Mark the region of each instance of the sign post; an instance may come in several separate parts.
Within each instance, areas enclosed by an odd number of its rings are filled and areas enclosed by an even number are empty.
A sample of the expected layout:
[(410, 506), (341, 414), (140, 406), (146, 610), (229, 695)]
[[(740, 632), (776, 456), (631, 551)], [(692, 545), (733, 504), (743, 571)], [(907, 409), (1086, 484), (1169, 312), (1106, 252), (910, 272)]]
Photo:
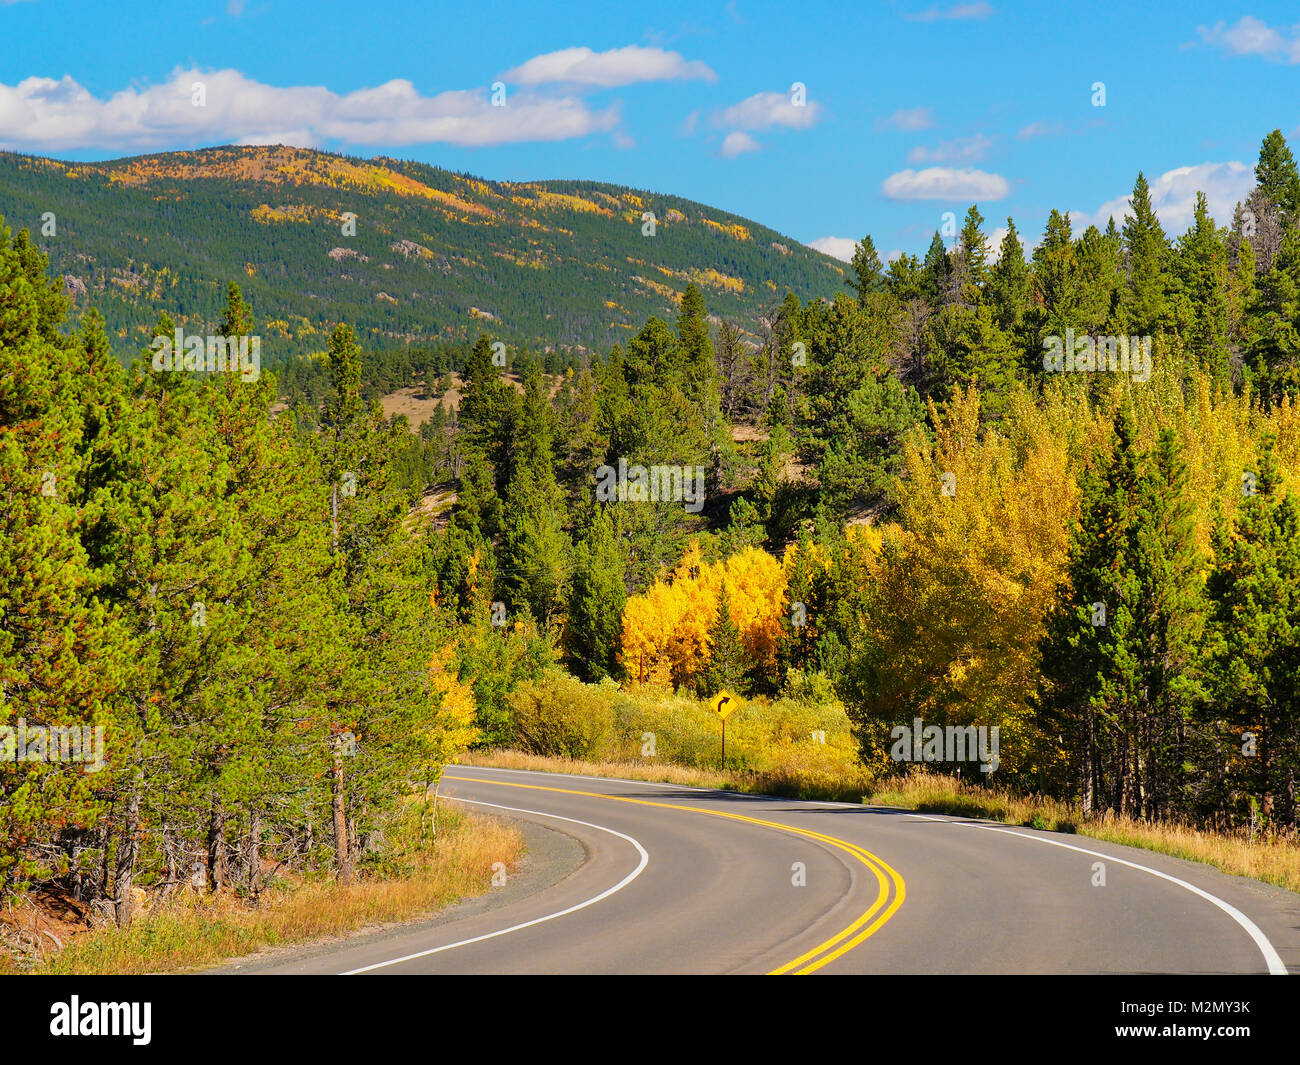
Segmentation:
[(722, 750), (721, 767), (725, 772), (725, 724), (727, 716), (735, 710), (739, 704), (737, 698), (724, 690), (719, 692), (711, 698), (708, 704), (711, 710), (720, 717), (722, 728)]

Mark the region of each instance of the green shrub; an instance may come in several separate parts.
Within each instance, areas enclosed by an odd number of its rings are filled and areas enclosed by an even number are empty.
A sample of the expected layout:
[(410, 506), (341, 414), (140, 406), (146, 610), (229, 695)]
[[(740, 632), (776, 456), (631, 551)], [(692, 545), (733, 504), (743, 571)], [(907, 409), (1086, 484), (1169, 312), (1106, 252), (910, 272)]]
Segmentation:
[(548, 671), (536, 680), (522, 684), (506, 696), (517, 744), (524, 750), (541, 755), (580, 758), (600, 757), (604, 754), (612, 736), (614, 717), (610, 703), (611, 686), (587, 685), (560, 671)]

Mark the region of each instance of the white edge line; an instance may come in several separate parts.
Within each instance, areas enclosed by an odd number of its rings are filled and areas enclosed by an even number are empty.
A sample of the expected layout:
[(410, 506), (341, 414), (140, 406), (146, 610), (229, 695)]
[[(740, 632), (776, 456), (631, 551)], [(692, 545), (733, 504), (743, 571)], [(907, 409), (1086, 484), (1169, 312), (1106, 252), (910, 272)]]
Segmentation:
[(1103, 852), (1091, 850), (1041, 836), (1029, 834), (1002, 827), (970, 821), (951, 820), (943, 822), (965, 827), (972, 827), (1027, 839), (1097, 857), (1136, 869), (1179, 886), (1211, 903), (1227, 914), (1250, 935), (1265, 959), (1270, 975), (1288, 975), (1288, 971), (1274, 947), (1257, 925), (1246, 915), (1227, 902), (1186, 881), (1152, 868)]
[[(933, 817), (913, 811), (892, 807), (875, 807), (879, 809), (896, 809), (910, 814), (920, 820), (986, 829), (1068, 849), (1116, 862), (1171, 882), (1210, 902), (1226, 913), (1248, 933), (1263, 955), (1271, 975), (1289, 975), (1288, 970), (1270, 941), (1252, 920), (1230, 904), (1188, 882), (1146, 866), (1103, 852), (1098, 852), (1039, 836), (976, 821)], [(664, 787), (703, 792), (717, 792), (724, 789), (711, 789), (665, 782), (640, 781), (622, 778), (600, 777), (532, 770), (522, 770), (457, 764), (453, 768), (566, 777), (597, 781), (601, 780), (652, 787)], [(841, 808), (872, 809), (870, 805), (822, 801), (792, 800), (779, 797), (726, 792), (747, 797)], [(459, 778), (467, 781), (474, 778)]]
[(640, 855), (640, 861), (636, 868), (618, 883), (595, 896), (563, 910), (516, 925), (464, 940), (347, 971), (339, 975), (356, 975), (504, 935), (564, 916), (595, 904), (619, 891), (638, 877), (648, 864), (648, 854), (642, 845), (632, 837), (607, 827), (550, 813), (506, 806), (451, 796), (446, 796), (452, 801), (488, 807), (505, 811), (531, 814), (580, 825), (609, 833), (631, 843)]

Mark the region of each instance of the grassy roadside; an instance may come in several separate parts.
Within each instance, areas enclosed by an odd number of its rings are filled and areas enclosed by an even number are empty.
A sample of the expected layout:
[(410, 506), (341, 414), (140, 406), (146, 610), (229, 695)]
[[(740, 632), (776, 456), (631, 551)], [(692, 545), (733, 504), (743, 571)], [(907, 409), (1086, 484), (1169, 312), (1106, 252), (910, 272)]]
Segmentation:
[(1045, 830), (1067, 832), (1208, 864), (1228, 873), (1250, 877), (1300, 893), (1300, 840), (1266, 840), (1224, 835), (1175, 824), (1154, 824), (1117, 817), (1087, 817), (1055, 800), (1014, 795), (1006, 791), (967, 784), (946, 775), (916, 774), (875, 785), (865, 773), (853, 780), (803, 779), (789, 773), (772, 780), (772, 774), (699, 769), (652, 762), (593, 762), (537, 756), (509, 750), (463, 754), (461, 764), (572, 773), (670, 783), (795, 798), (850, 801), (927, 812), (972, 817)]
[(364, 878), (345, 888), (329, 882), (282, 882), (264, 892), (256, 907), (233, 896), (182, 895), (141, 915), (127, 929), (107, 928), (79, 933), (62, 948), (23, 968), (0, 953), (0, 973), (25, 971), (40, 974), (127, 974), (173, 972), (206, 967), (268, 947), (337, 936), (366, 927), (416, 919), (463, 898), (482, 894), (489, 888), (494, 862), (514, 868), (524, 852), (523, 838), (514, 826), (481, 816), (444, 808), (439, 813), (438, 836), (430, 845), (404, 854), (402, 872), (389, 878)]
[(802, 769), (787, 767), (765, 770), (719, 770), (679, 765), (662, 761), (592, 761), (535, 755), (515, 750), (468, 751), (458, 758), (458, 764), (489, 766), (501, 768), (561, 772), (669, 783), (809, 800), (857, 802), (870, 787), (872, 777), (864, 771), (836, 772), (824, 769)]

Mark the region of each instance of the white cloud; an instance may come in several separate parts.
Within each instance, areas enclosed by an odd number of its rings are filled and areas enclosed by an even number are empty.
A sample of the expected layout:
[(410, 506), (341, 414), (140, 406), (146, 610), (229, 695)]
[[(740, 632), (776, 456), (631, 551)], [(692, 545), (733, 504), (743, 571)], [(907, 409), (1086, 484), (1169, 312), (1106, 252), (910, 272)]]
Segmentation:
[(981, 132), (970, 137), (938, 142), (934, 147), (918, 146), (912, 149), (907, 156), (907, 162), (912, 164), (929, 163), (968, 163), (977, 162), (986, 157), (994, 142)]
[[(271, 143), (276, 137), (304, 147), (327, 143), (394, 145), (440, 142), (466, 146), (484, 146), (527, 141), (556, 141), (612, 130), (618, 123), (617, 107), (594, 111), (579, 99), (517, 92), (508, 95), (506, 107), (493, 107), (486, 91), (450, 91), (423, 97), (407, 79), (396, 79), (375, 87), (340, 95), (320, 86), (275, 87), (254, 80), (233, 69), (210, 71), (177, 68), (166, 83), (150, 87), (125, 89), (100, 100), (67, 75), (58, 80), (32, 76), (13, 86), (0, 84), (0, 147), (21, 150), (107, 149), (125, 152), (203, 143)], [(192, 104), (193, 83), (205, 85), (206, 106)]]
[(1282, 30), (1272, 28), (1262, 21), (1250, 15), (1245, 15), (1235, 25), (1229, 26), (1223, 21), (1216, 23), (1212, 28), (1198, 27), (1199, 34), (1206, 43), (1222, 49), (1235, 56), (1256, 55), (1293, 64), (1300, 63), (1300, 26)]
[(632, 45), (597, 53), (586, 47), (574, 47), (537, 56), (501, 75), (504, 82), (522, 85), (563, 84), (599, 87), (617, 87), (639, 82), (702, 79), (715, 82), (717, 75), (701, 61), (687, 61), (678, 53), (657, 48)]
[(1047, 136), (1058, 136), (1064, 134), (1067, 129), (1065, 123), (1058, 121), (1036, 121), (1020, 129), (1017, 134), (1018, 139), (1024, 140)]
[(933, 6), (919, 13), (909, 14), (905, 16), (909, 21), (928, 22), (947, 20), (985, 19), (993, 15), (993, 8), (986, 2), (973, 2), (971, 3), (958, 3), (948, 8), (943, 9)]
[(847, 263), (851, 261), (857, 242), (851, 238), (831, 236), (827, 236), (808, 242), (808, 246)]
[[(1252, 166), (1236, 161), (1221, 163), (1205, 163), (1194, 166), (1177, 168), (1149, 180), (1151, 202), (1167, 234), (1174, 236), (1185, 232), (1192, 222), (1197, 191), (1205, 192), (1210, 213), (1219, 226), (1230, 225), (1236, 203), (1245, 200), (1253, 188), (1255, 180)], [(1109, 200), (1092, 213), (1075, 210), (1068, 211), (1072, 229), (1076, 235), (1093, 223), (1103, 230), (1112, 216), (1118, 226), (1129, 213), (1130, 192)]]
[(721, 145), (720, 154), (725, 158), (732, 158), (744, 153), (758, 151), (761, 147), (760, 143), (747, 133), (742, 131), (733, 131), (726, 136)]
[(956, 169), (945, 167), (933, 167), (917, 171), (908, 169), (889, 176), (882, 184), (882, 192), (888, 199), (903, 200), (946, 200), (985, 201), (1002, 199), (1010, 192), (1010, 185), (1003, 176), (974, 169)]
[(813, 100), (796, 106), (788, 93), (774, 92), (759, 92), (713, 115), (714, 126), (736, 129), (759, 130), (777, 126), (805, 129), (815, 124), (821, 113), (821, 106)]
[(887, 118), (878, 120), (878, 125), (902, 131), (917, 131), (934, 127), (935, 123), (932, 109), (927, 107), (917, 107), (908, 109), (899, 109)]

